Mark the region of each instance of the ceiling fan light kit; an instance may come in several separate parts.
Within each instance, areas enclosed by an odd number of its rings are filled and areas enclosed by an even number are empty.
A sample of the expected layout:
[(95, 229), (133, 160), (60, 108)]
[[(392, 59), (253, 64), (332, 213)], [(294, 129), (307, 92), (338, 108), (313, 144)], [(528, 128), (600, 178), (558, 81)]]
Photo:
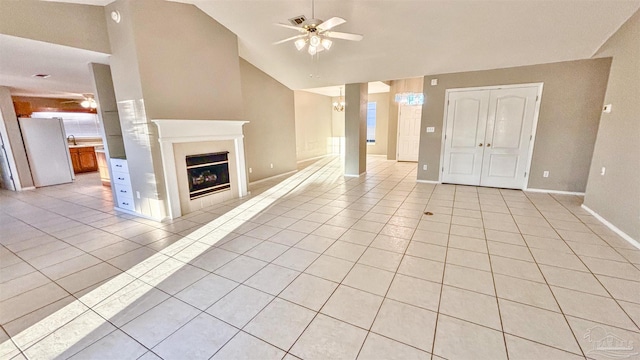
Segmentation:
[[(274, 45), (284, 43), (295, 39), (294, 45), (298, 51), (302, 51), (306, 47), (309, 54), (313, 56), (322, 51), (331, 49), (333, 42), (330, 38), (354, 41), (361, 41), (364, 36), (357, 34), (329, 31), (329, 30), (346, 22), (347, 21), (339, 17), (333, 17), (325, 21), (314, 18), (315, 10), (313, 0), (312, 1), (312, 19), (305, 20), (298, 26), (284, 24), (278, 23), (274, 25), (298, 31), (302, 34), (275, 42)], [(301, 15), (300, 19), (305, 19)]]

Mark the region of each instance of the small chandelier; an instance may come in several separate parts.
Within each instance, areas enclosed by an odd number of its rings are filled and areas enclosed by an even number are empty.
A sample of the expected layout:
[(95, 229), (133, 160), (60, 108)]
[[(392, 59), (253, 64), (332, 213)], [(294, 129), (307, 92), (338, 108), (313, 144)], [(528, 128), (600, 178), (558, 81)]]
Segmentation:
[(340, 96), (338, 100), (339, 101), (333, 102), (333, 110), (339, 112), (343, 112), (345, 108), (345, 103), (344, 99), (342, 95), (342, 87), (340, 87)]

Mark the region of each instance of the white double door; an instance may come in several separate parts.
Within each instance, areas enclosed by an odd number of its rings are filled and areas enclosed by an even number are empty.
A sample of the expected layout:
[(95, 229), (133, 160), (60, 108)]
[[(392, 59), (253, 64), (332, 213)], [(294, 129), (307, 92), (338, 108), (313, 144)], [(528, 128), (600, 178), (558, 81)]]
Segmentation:
[(506, 188), (524, 189), (526, 183), (529, 159), (539, 86), (530, 86), (526, 87), (462, 91), (451, 91), (448, 95), (442, 177), (442, 182), (459, 184)]

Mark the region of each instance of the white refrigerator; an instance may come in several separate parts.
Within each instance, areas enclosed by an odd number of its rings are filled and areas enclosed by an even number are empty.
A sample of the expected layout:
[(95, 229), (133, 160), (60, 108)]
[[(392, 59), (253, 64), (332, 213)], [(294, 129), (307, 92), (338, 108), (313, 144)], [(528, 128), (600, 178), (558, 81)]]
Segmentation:
[(72, 165), (63, 122), (61, 118), (46, 119), (42, 118), (20, 118), (19, 123), (35, 187), (39, 187), (72, 182), (74, 178), (74, 174)]

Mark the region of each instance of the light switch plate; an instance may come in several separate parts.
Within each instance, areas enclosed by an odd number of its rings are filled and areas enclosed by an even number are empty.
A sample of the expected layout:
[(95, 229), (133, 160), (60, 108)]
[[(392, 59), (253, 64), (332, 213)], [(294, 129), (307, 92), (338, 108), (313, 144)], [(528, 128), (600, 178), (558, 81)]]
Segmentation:
[(611, 113), (612, 109), (612, 104), (607, 104), (605, 105), (604, 105), (603, 109), (603, 113)]
[(427, 133), (431, 133), (435, 132), (435, 127), (427, 127), (426, 130)]

